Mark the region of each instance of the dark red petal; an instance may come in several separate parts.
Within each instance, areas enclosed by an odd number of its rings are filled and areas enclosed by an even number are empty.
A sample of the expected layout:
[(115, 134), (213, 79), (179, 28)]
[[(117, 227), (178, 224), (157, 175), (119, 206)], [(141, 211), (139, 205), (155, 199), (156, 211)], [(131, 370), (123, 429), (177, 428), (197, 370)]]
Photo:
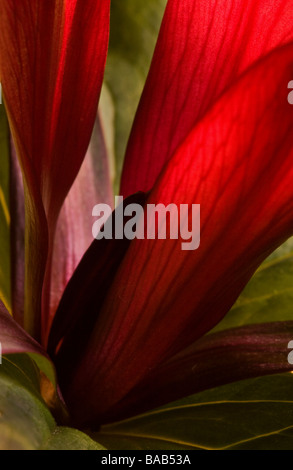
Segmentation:
[(12, 133), (25, 178), (26, 211), (27, 217), (26, 230), (26, 281), (25, 328), (36, 336), (40, 336), (40, 321), (41, 293), (48, 248), (51, 254), (56, 220), (62, 204), (78, 172), (86, 152), (94, 124), (106, 58), (109, 28), (109, 0), (88, 0), (85, 7), (84, 0), (25, 0), (9, 0), (0, 3), (0, 75)]
[(164, 165), (172, 156), (178, 146), (186, 137), (195, 124), (199, 121), (224, 91), (230, 87), (248, 67), (278, 46), (283, 45), (293, 39), (292, 16), (293, 0), (268, 0), (264, 2), (235, 0), (169, 0), (167, 6), (152, 64), (137, 114), (127, 150), (121, 188), (121, 192), (124, 196), (140, 190), (147, 191), (151, 189)]
[(253, 273), (266, 256), (293, 233), (293, 153), (292, 146), (293, 124), (293, 111), (287, 100), (287, 85), (293, 73), (293, 43), (277, 50), (247, 72), (237, 84), (222, 96), (175, 154), (151, 193), (147, 203), (179, 204), (201, 204), (201, 243), (199, 249), (192, 251), (182, 251), (182, 240), (133, 240), (109, 292), (84, 356), (76, 367), (74, 380), (68, 387), (67, 399), (75, 409), (85, 389), (89, 392), (87, 399), (92, 406), (92, 415), (98, 417), (118, 402), (155, 367), (189, 345), (216, 325), (231, 307)]
[[(75, 369), (78, 361), (84, 350), (99, 315), (100, 310), (117, 270), (123, 259), (131, 242), (125, 238), (119, 239), (108, 239), (94, 240), (90, 247), (85, 254), (70, 280), (64, 293), (53, 321), (48, 344), (48, 351), (55, 360), (59, 374), (60, 384), (65, 386)], [(147, 196), (141, 192), (127, 198), (123, 203), (125, 208), (129, 204), (136, 204), (143, 206)], [(115, 228), (115, 210), (106, 223), (112, 225), (114, 234)], [(128, 220), (124, 218), (124, 223)]]
[(188, 396), (198, 392), (240, 380), (261, 376), (290, 371), (293, 367), (288, 361), (288, 344), (293, 336), (293, 322), (274, 323), (251, 325), (224, 331), (203, 337), (188, 348), (167, 362), (159, 366), (153, 371), (140, 383), (120, 402), (102, 418), (102, 422), (107, 422), (124, 419)]

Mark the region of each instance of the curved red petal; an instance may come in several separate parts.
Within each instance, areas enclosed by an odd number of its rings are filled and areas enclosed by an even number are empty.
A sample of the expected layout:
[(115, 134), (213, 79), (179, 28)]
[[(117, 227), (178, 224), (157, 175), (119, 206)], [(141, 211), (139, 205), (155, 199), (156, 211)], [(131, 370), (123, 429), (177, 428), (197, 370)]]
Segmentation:
[(147, 203), (180, 204), (201, 204), (201, 243), (199, 249), (192, 251), (182, 251), (181, 240), (133, 240), (120, 267), (94, 330), (86, 352), (76, 368), (76, 375), (68, 389), (68, 399), (75, 409), (85, 389), (92, 391), (86, 396), (97, 418), (121, 399), (155, 367), (189, 345), (216, 325), (231, 307), (253, 273), (266, 256), (293, 233), (293, 185), (293, 153), (292, 146), (293, 124), (293, 111), (287, 100), (287, 85), (292, 75), (293, 43), (277, 50), (246, 73), (236, 85), (223, 95), (177, 151), (151, 193)]
[(120, 193), (126, 196), (137, 191), (147, 191), (152, 188), (164, 165), (170, 158), (197, 122), (201, 119), (222, 93), (230, 87), (248, 67), (278, 46), (283, 45), (293, 39), (292, 18), (293, 0), (267, 0), (263, 2), (235, 0), (169, 0), (166, 10), (151, 67), (135, 120), (127, 149)]

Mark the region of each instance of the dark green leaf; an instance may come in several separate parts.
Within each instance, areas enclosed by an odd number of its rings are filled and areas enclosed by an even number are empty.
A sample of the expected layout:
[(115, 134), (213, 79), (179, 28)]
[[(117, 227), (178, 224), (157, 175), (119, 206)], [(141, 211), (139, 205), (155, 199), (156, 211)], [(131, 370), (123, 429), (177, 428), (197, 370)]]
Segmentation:
[(293, 319), (293, 239), (290, 239), (270, 256), (259, 268), (238, 299), (234, 306), (226, 316), (213, 331), (213, 332), (254, 323), (264, 323), (274, 321), (287, 321)]
[(293, 375), (286, 374), (248, 380), (221, 387), (195, 395), (179, 402), (174, 403), (136, 418), (127, 420), (123, 422), (103, 427), (101, 432), (95, 435), (107, 448), (116, 449), (150, 449), (154, 450), (197, 449), (211, 450), (256, 449), (276, 450), (281, 449), (293, 450)]

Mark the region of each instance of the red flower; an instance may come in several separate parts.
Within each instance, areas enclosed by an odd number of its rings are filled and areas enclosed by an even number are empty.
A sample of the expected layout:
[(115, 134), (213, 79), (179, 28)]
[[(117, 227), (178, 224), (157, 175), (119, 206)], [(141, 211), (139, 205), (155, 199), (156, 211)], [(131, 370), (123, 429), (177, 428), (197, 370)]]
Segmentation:
[[(95, 240), (74, 272), (61, 300), (50, 332), (48, 350), (56, 365), (62, 391), (74, 422), (95, 427), (101, 423), (121, 419), (205, 388), (241, 378), (291, 369), (282, 352), (292, 333), (292, 323), (271, 324), (204, 336), (225, 316), (256, 269), (267, 256), (293, 233), (293, 154), (292, 147), (293, 111), (288, 102), (288, 85), (293, 75), (293, 33), (290, 17), (293, 1), (266, 1), (265, 6), (250, 0), (208, 2), (169, 0), (149, 75), (130, 137), (122, 178), (121, 193), (140, 204), (201, 204), (201, 244), (197, 251), (182, 251), (180, 240)], [(39, 340), (40, 329), (40, 300), (45, 266), (47, 273), (43, 290), (42, 327), (45, 340), (49, 332), (49, 296), (52, 250), (58, 212), (83, 160), (94, 121), (106, 50), (108, 2), (88, 1), (88, 9), (82, 9), (81, 2), (54, 2), (24, 1), (16, 16), (12, 0), (0, 8), (4, 29), (1, 45), (1, 77), (12, 130), (25, 179), (27, 212), (26, 279), (24, 327)], [(1, 331), (0, 338), (9, 353), (9, 342)], [(3, 316), (7, 325), (12, 328), (11, 320)]]

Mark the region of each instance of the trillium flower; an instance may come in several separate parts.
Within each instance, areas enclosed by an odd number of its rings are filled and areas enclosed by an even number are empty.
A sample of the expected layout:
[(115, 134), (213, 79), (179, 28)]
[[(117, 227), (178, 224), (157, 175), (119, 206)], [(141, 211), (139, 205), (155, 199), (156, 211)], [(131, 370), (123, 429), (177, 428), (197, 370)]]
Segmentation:
[[(0, 339), (4, 354), (29, 352), (49, 359), (56, 367), (59, 388), (72, 424), (85, 429), (98, 429), (100, 425), (130, 417), (199, 391), (245, 378), (291, 370), (286, 357), (286, 346), (292, 337), (293, 322), (281, 322), (241, 327), (218, 333), (210, 333), (228, 312), (255, 271), (265, 258), (293, 234), (293, 153), (292, 148), (293, 110), (288, 101), (288, 85), (293, 75), (293, 33), (290, 15), (293, 7), (292, 0), (267, 0), (261, 5), (252, 1), (168, 1), (149, 73), (133, 125), (125, 157), (120, 193), (128, 204), (136, 203), (144, 207), (149, 204), (199, 204), (201, 209), (201, 243), (197, 250), (183, 250), (179, 239), (104, 239), (91, 241), (92, 208), (95, 203), (111, 201), (106, 152), (97, 112), (106, 58), (109, 29), (109, 0), (60, 0), (43, 2), (39, 0), (7, 0), (1, 3), (0, 74), (11, 133), (23, 177), (24, 191), (16, 161), (12, 167), (13, 195), (11, 199), (12, 301), (2, 296)], [(21, 225), (26, 227), (24, 252), (21, 238)], [(24, 192), (25, 222), (21, 219)]]

